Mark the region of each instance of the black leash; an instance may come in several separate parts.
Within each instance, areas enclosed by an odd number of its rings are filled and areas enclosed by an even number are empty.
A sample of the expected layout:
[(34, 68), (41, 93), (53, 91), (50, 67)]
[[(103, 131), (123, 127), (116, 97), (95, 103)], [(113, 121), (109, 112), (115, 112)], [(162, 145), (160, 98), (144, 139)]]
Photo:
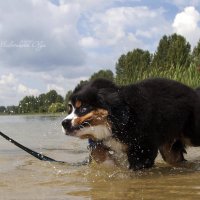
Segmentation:
[(44, 155), (34, 151), (22, 145), (6, 135), (1, 132), (0, 131), (0, 135), (7, 140), (23, 150), (30, 154), (36, 158), (40, 160), (45, 161), (53, 162), (66, 163), (63, 161), (58, 161)]

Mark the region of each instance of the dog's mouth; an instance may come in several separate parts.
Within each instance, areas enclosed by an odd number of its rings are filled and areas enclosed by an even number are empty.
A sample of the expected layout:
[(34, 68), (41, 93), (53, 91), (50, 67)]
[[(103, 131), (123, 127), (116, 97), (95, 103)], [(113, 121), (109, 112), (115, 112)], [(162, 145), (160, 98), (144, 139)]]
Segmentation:
[(109, 124), (104, 124), (92, 125), (87, 121), (85, 121), (85, 122), (78, 126), (72, 127), (70, 130), (66, 131), (66, 135), (67, 135), (80, 138), (81, 139), (88, 139), (99, 140), (103, 140), (112, 135), (111, 126), (110, 128)]
[[(70, 136), (79, 137), (79, 133), (87, 128), (88, 128), (90, 127), (92, 131), (92, 126), (89, 121), (90, 120), (86, 121), (82, 123), (79, 125), (73, 126), (68, 129), (69, 130), (64, 129), (65, 134)], [(87, 139), (88, 138), (90, 138), (88, 133)]]

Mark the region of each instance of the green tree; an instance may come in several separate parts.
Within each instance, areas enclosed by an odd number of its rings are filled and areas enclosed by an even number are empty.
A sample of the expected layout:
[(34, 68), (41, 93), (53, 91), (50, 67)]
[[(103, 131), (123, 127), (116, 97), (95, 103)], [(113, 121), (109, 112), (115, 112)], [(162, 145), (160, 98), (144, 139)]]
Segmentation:
[(63, 112), (65, 111), (65, 107), (64, 104), (63, 104), (59, 102), (55, 103), (52, 103), (50, 107), (48, 108), (48, 112), (52, 113)]
[(114, 76), (112, 71), (110, 70), (101, 70), (93, 74), (90, 78), (90, 80), (93, 80), (99, 78), (103, 78), (113, 81), (114, 80)]
[(39, 108), (37, 99), (33, 96), (28, 96), (24, 97), (19, 103), (18, 110), (19, 113), (33, 113), (38, 112), (38, 108)]
[(192, 61), (194, 65), (195, 63), (196, 68), (197, 66), (199, 70), (200, 68), (200, 39), (198, 43), (193, 50), (192, 55)]
[(151, 59), (151, 55), (149, 51), (145, 51), (141, 49), (134, 49), (133, 51), (129, 52), (125, 55), (123, 55), (119, 58), (117, 63), (116, 64), (116, 82), (120, 84), (125, 84), (133, 82), (135, 82), (137, 74), (146, 70), (150, 67)]
[(61, 105), (64, 101), (63, 97), (60, 95), (54, 90), (50, 90), (48, 93), (44, 94), (40, 94), (37, 98), (37, 99), (39, 106), (38, 112), (43, 113), (48, 112), (49, 107), (54, 103), (61, 103)]
[(57, 103), (64, 103), (64, 98), (60, 95), (58, 93), (56, 100)]
[(160, 41), (155, 54), (154, 54), (151, 66), (154, 68), (169, 69), (167, 68), (174, 67), (189, 67), (191, 62), (191, 54), (190, 56), (191, 47), (190, 45), (183, 36), (175, 34), (173, 34), (169, 36), (164, 35), (162, 39)]
[(4, 111), (8, 114), (18, 114), (18, 106), (11, 105), (13, 106), (8, 106), (6, 107), (6, 111)]
[(161, 39), (157, 48), (156, 54), (155, 52), (152, 62), (152, 64), (151, 65), (156, 68), (160, 68), (166, 66), (166, 65), (168, 61), (167, 59), (168, 59), (169, 43), (168, 37), (165, 34), (162, 39)]
[(69, 101), (69, 99), (72, 93), (72, 90), (69, 90), (65, 96), (65, 98), (64, 102), (65, 108), (67, 108)]
[(42, 93), (44, 94), (40, 94), (37, 98), (38, 103), (39, 107), (38, 112), (40, 113), (44, 113), (48, 111), (48, 106), (46, 102), (47, 101), (46, 96), (46, 94)]
[[(25, 113), (44, 113), (48, 112), (49, 107), (53, 104), (55, 104), (57, 112), (60, 110), (64, 111), (63, 110), (64, 98), (60, 95), (54, 90), (52, 90), (46, 93), (40, 94), (40, 95), (36, 97), (32, 96), (26, 96), (19, 102), (18, 106), (8, 106), (6, 109), (4, 106), (0, 106), (0, 113), (6, 113), (13, 114), (20, 113), (18, 114)], [(61, 109), (61, 105), (62, 105), (62, 109)], [(58, 106), (57, 104), (58, 102)]]
[(0, 113), (5, 113), (6, 111), (6, 107), (4, 106), (0, 106)]
[(46, 94), (46, 102), (45, 102), (49, 107), (52, 103), (56, 103), (57, 97), (58, 95), (56, 91), (55, 90), (51, 90), (47, 93)]
[(79, 87), (88, 83), (88, 80), (81, 80), (77, 85), (76, 87)]

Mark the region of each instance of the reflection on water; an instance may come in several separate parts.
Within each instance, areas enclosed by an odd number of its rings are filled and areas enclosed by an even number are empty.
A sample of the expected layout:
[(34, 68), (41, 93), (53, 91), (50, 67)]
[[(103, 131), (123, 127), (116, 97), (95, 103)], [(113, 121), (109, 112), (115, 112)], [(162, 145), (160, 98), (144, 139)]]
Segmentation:
[(0, 116), (0, 130), (26, 146), (31, 148), (57, 160), (63, 160), (69, 163), (69, 164), (51, 163), (37, 160), (8, 142), (1, 138), (0, 139), (0, 199), (17, 199), (22, 200), (37, 199), (60, 200), (68, 199), (72, 200), (91, 199), (134, 199), (138, 200), (159, 199), (200, 199), (200, 153), (199, 148), (190, 148), (187, 157), (190, 161), (178, 167), (173, 167), (168, 165), (158, 158), (155, 167), (151, 169), (137, 172), (133, 172), (115, 167), (116, 168), (108, 168), (94, 164), (89, 166), (72, 166), (71, 164), (82, 161), (88, 156), (87, 142), (74, 138), (65, 136), (61, 131), (60, 121), (64, 117), (46, 116)]

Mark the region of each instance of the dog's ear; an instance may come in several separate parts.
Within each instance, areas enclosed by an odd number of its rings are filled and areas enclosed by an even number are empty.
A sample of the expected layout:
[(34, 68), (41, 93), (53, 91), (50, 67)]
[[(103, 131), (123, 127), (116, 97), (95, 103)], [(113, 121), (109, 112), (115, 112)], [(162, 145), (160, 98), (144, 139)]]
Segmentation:
[(102, 106), (105, 106), (110, 108), (111, 107), (116, 107), (120, 105), (121, 103), (120, 97), (117, 90), (112, 88), (101, 88), (103, 89), (99, 89), (98, 94), (98, 100)]
[(109, 114), (109, 119), (110, 117), (111, 121), (116, 128), (117, 129), (122, 131), (128, 122), (129, 120), (129, 109), (127, 105), (126, 106), (119, 94), (119, 91), (115, 89), (110, 89), (106, 88), (108, 89), (100, 89), (98, 93), (98, 100), (103, 107), (108, 110)]

